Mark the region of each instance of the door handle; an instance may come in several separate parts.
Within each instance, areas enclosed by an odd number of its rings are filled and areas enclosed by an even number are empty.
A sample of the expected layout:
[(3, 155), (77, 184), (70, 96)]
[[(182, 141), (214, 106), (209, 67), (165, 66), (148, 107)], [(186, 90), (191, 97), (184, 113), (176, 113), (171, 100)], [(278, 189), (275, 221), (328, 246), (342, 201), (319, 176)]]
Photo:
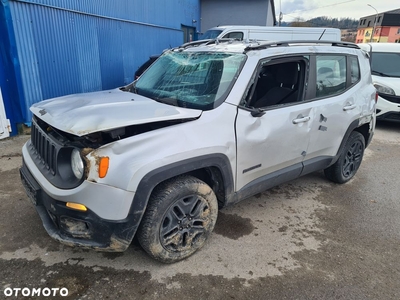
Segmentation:
[(355, 104), (349, 104), (345, 106), (344, 105), (343, 110), (346, 111), (351, 110), (357, 107), (356, 106)]
[(308, 122), (310, 119), (310, 117), (308, 116), (304, 117), (300, 116), (297, 117), (299, 118), (297, 118), (291, 121), (294, 123), (292, 124), (296, 124)]

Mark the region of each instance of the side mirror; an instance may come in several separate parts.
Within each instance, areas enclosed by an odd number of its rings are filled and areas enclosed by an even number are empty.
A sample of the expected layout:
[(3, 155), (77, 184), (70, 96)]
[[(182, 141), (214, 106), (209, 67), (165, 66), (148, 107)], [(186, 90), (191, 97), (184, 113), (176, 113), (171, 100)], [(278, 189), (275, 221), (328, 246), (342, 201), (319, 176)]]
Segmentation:
[(264, 115), (265, 113), (265, 111), (259, 108), (253, 108), (251, 111), (251, 115), (254, 117), (260, 117)]

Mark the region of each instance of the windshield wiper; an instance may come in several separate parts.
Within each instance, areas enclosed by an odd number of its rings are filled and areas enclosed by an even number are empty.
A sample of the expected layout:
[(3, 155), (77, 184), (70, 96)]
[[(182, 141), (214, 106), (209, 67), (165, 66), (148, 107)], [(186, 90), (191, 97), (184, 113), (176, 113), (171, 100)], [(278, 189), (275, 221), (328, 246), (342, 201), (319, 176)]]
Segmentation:
[(371, 71), (371, 74), (376, 75), (378, 75), (384, 77), (392, 77), (389, 75), (381, 72), (375, 71)]
[(159, 98), (153, 97), (155, 98), (151, 98), (154, 100), (161, 103), (168, 104), (175, 106), (178, 106), (178, 102), (179, 100), (175, 98)]
[(132, 82), (131, 84), (121, 87), (118, 89), (124, 92), (129, 92), (137, 94), (135, 86)]

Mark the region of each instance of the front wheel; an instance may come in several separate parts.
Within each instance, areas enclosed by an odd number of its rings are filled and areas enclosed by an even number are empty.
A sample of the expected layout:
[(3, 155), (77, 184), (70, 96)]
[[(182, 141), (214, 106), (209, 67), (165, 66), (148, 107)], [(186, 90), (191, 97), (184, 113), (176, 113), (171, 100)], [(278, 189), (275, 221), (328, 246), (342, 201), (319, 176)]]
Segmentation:
[(205, 242), (213, 230), (217, 219), (218, 209), (218, 204), (217, 199), (213, 191), (206, 183), (192, 176), (183, 176), (165, 182), (159, 185), (155, 190), (152, 195), (138, 231), (138, 239), (143, 249), (151, 256), (156, 259), (165, 263), (172, 263), (187, 258), (203, 246)]
[(365, 140), (362, 134), (358, 132), (354, 131), (350, 135), (346, 143), (341, 152), (339, 158), (333, 165), (329, 167), (324, 170), (325, 176), (330, 180), (334, 182), (342, 184), (348, 182), (356, 173), (361, 163), (363, 157), (365, 146)]

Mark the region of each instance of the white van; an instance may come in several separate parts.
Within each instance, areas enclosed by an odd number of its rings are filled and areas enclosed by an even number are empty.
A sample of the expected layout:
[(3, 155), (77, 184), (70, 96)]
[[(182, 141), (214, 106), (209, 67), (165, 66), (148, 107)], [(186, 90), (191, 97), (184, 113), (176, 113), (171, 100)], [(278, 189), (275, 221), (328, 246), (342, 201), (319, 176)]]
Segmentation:
[(371, 68), (373, 84), (377, 90), (379, 96), (376, 107), (377, 119), (400, 122), (400, 44), (396, 43), (364, 43), (357, 46), (370, 53)]
[(264, 26), (242, 26), (239, 25), (235, 26), (222, 26), (214, 27), (206, 31), (199, 39), (232, 38), (240, 40), (268, 40), (275, 41), (298, 40), (316, 40), (337, 41), (341, 41), (341, 33), (339, 29), (335, 28), (309, 27), (286, 27)]

